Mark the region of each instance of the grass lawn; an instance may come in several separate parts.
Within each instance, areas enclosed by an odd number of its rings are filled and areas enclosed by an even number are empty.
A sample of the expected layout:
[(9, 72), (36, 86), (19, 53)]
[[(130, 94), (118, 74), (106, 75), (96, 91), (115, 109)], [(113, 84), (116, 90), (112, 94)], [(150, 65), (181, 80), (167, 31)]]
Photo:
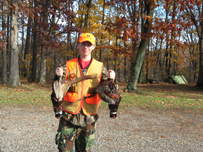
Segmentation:
[[(139, 93), (126, 93), (122, 92), (122, 106), (134, 106), (143, 107), (168, 108), (176, 108), (189, 109), (198, 110), (203, 109), (203, 88), (201, 88), (195, 87), (195, 84), (188, 84), (182, 85), (163, 83), (159, 83), (161, 84), (138, 84), (137, 87), (139, 91)], [(120, 90), (122, 90), (127, 87), (125, 85), (121, 85)]]
[[(188, 109), (196, 111), (199, 110), (203, 110), (203, 89), (195, 87), (195, 84), (180, 85), (163, 83), (159, 84), (138, 84), (137, 87), (140, 93), (127, 93), (122, 91), (126, 88), (126, 84), (120, 83), (119, 86), (119, 91), (121, 94), (122, 99), (120, 104), (120, 108), (126, 108), (135, 106), (145, 108), (173, 108)], [(0, 85), (0, 89), (1, 93), (0, 98), (0, 104), (6, 105), (19, 106), (38, 106), (46, 108), (47, 107), (51, 107), (52, 105), (50, 97), (52, 91), (51, 87), (51, 83), (43, 85), (38, 84), (34, 83), (30, 83), (22, 82), (22, 85), (18, 87), (9, 87), (4, 85)], [(106, 103), (102, 103), (102, 105), (107, 105)]]
[(42, 85), (34, 83), (22, 83), (22, 85), (18, 87), (14, 87), (4, 86), (0, 85), (0, 89), (1, 93), (0, 103), (3, 104), (15, 106), (30, 106), (28, 105), (37, 106), (41, 106), (45, 107), (48, 106), (52, 106), (52, 105), (50, 97), (52, 91), (51, 86), (51, 84)]

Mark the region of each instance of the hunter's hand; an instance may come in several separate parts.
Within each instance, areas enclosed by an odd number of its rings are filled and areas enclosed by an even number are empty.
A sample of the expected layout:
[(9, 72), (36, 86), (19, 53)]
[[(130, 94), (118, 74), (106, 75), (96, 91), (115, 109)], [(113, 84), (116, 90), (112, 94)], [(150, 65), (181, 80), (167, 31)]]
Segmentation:
[(110, 80), (111, 78), (114, 82), (115, 78), (115, 72), (112, 70), (108, 70), (108, 76)]
[(57, 111), (55, 112), (55, 116), (58, 120), (62, 115), (62, 108), (61, 111)]
[(57, 67), (55, 71), (57, 76), (59, 76), (57, 77), (63, 76), (63, 67)]

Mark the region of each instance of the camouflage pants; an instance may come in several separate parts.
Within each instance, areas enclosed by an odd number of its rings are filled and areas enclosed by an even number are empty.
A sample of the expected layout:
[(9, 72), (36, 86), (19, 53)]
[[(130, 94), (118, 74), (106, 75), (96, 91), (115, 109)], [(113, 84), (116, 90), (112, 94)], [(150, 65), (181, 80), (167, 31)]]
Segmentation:
[(56, 143), (58, 146), (59, 152), (73, 152), (74, 143), (75, 141), (75, 151), (78, 152), (89, 152), (90, 148), (93, 146), (95, 137), (95, 123), (89, 124), (84, 127), (81, 127), (73, 125), (67, 121), (62, 118), (60, 120), (57, 136), (56, 134)]

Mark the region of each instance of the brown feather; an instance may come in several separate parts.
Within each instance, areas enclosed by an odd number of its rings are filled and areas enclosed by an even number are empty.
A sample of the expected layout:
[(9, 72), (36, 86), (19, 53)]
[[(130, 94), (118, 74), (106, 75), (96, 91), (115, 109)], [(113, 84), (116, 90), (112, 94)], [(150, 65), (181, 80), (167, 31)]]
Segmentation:
[(119, 104), (121, 100), (120, 94), (119, 93), (114, 82), (110, 80), (111, 81), (105, 81), (101, 83), (97, 86), (96, 91), (102, 100), (108, 103), (109, 104)]
[(62, 79), (60, 76), (59, 80), (55, 80), (53, 83), (53, 89), (55, 93), (56, 97), (59, 100), (57, 101), (62, 101), (63, 99), (63, 98), (68, 90), (72, 84), (77, 83), (84, 80), (88, 79), (92, 79), (96, 77), (96, 75), (92, 74), (94, 75), (88, 75), (84, 76), (71, 80), (62, 80)]

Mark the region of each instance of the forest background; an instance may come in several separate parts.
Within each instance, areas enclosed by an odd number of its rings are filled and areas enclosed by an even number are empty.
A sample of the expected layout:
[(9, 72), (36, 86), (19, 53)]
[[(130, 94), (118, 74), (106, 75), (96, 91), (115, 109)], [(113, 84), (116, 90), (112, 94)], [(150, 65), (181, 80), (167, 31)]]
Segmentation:
[(8, 84), (13, 86), (17, 86), (21, 85), (20, 79), (26, 79), (30, 82), (37, 82), (43, 84), (48, 80), (53, 78), (55, 74), (55, 69), (59, 64), (64, 65), (67, 60), (74, 58), (78, 56), (77, 43), (79, 35), (83, 32), (89, 32), (94, 34), (96, 38), (96, 48), (93, 52), (93, 57), (103, 62), (106, 67), (115, 70), (117, 74), (116, 76), (118, 81), (128, 83), (127, 90), (136, 90), (138, 82), (144, 83), (152, 79), (160, 81), (168, 81), (171, 75), (182, 75), (190, 82), (195, 81), (198, 86), (203, 86), (203, 26), (202, 22), (203, 10), (203, 2), (200, 0), (110, 0), (74, 0), (70, 1), (60, 0), (1, 0), (1, 24), (0, 35), (1, 61), (0, 65), (2, 80), (2, 84)]

